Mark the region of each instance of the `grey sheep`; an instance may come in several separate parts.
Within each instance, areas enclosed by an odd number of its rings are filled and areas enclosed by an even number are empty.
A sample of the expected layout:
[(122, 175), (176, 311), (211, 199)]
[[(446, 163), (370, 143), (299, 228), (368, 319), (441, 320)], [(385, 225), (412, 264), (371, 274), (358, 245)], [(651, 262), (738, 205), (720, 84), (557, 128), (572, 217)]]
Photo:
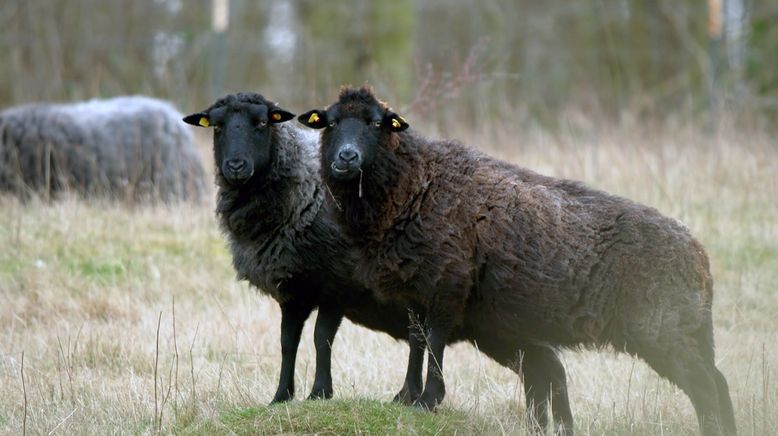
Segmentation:
[(313, 110), (297, 118), (310, 127), (321, 129), (322, 177), (343, 209), (336, 216), (362, 253), (356, 277), (388, 301), (424, 308), (427, 326), (428, 370), (426, 384), (417, 406), (433, 409), (444, 398), (443, 353), (451, 332), (461, 325), (488, 334), (507, 351), (514, 340), (564, 347), (612, 347), (644, 359), (655, 371), (681, 388), (690, 397), (704, 435), (737, 433), (727, 381), (715, 365), (712, 317), (713, 286), (707, 254), (685, 226), (649, 207), (587, 187), (581, 183), (549, 177), (498, 160), (453, 141), (427, 139), (407, 130), (409, 124), (376, 98), (370, 88), (344, 88), (338, 101), (324, 110)]
[(31, 104), (10, 108), (0, 113), (0, 192), (7, 192), (25, 198), (34, 193), (47, 197), (55, 197), (67, 190), (74, 191), (84, 197), (100, 196), (123, 200), (158, 200), (169, 202), (181, 199), (199, 201), (205, 198), (208, 191), (203, 163), (193, 142), (192, 134), (180, 120), (182, 116), (169, 102), (142, 96), (125, 96), (108, 99), (65, 104)]

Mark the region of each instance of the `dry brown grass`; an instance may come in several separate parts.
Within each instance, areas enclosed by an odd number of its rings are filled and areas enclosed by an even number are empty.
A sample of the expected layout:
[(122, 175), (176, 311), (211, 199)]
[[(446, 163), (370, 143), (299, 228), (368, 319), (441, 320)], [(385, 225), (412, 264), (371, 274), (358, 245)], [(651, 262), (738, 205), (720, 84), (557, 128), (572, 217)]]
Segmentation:
[[(2, 198), (0, 208), (0, 433), (21, 433), (25, 416), (28, 433), (92, 434), (156, 432), (161, 410), (161, 432), (230, 432), (222, 416), (226, 411), (264, 405), (272, 396), (280, 363), (279, 312), (275, 303), (235, 280), (230, 260), (209, 205), (128, 209), (110, 204), (65, 200), (52, 205)], [(470, 141), (512, 161), (548, 174), (583, 180), (596, 187), (652, 205), (685, 222), (710, 251), (716, 287), (714, 314), (718, 364), (729, 380), (741, 434), (778, 434), (778, 389), (773, 379), (778, 357), (775, 346), (778, 306), (778, 147), (766, 134), (710, 133), (681, 128), (669, 134), (626, 128), (605, 132), (579, 126), (561, 134), (493, 132), (474, 133)], [(576, 425), (580, 434), (694, 434), (698, 426), (688, 399), (638, 360), (608, 352), (564, 352)], [(520, 433), (524, 430), (522, 390), (517, 376), (480, 355), (472, 346), (461, 344), (447, 352), (447, 394), (443, 408), (481, 418), (467, 431)], [(406, 346), (346, 322), (336, 339), (333, 364), (336, 398), (389, 400), (402, 382)], [(298, 398), (311, 388), (314, 362), (311, 325), (306, 325), (298, 361)], [(21, 375), (21, 352), (24, 356), (25, 398)]]

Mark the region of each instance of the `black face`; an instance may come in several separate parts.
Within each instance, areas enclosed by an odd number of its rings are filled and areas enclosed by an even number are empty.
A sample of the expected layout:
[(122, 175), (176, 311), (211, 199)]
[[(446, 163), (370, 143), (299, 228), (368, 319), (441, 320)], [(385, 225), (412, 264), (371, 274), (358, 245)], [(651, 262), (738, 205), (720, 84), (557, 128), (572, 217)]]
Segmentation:
[(322, 162), (332, 178), (344, 181), (357, 179), (362, 171), (368, 170), (376, 155), (379, 147), (386, 142), (388, 135), (407, 129), (408, 125), (401, 117), (394, 113), (378, 106), (361, 106), (344, 110), (340, 104), (335, 104), (325, 111), (319, 110), (313, 110), (298, 117), (299, 121), (306, 126), (318, 129), (325, 128), (321, 138), (321, 146)]
[(269, 169), (274, 155), (271, 124), (285, 121), (293, 117), (291, 113), (264, 105), (242, 102), (233, 102), (217, 107), (210, 110), (190, 115), (184, 118), (186, 123), (214, 128), (213, 142), (215, 163), (224, 179), (233, 184), (244, 184), (257, 174), (262, 174)]

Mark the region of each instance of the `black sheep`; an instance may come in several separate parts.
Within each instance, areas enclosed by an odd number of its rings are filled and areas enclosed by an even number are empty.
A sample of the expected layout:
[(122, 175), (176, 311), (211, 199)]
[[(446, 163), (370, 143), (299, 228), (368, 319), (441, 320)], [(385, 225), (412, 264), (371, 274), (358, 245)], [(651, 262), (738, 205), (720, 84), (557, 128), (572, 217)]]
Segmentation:
[(349, 279), (355, 259), (328, 218), (315, 155), (316, 137), (286, 122), (294, 116), (258, 94), (238, 93), (225, 96), (203, 111), (183, 118), (189, 124), (214, 128), (214, 154), (218, 202), (216, 212), (222, 229), (228, 238), (234, 266), (240, 279), (245, 279), (278, 302), (282, 312), (281, 330), (282, 362), (279, 385), (272, 402), (290, 400), (294, 394), (294, 368), (299, 341), (304, 322), (315, 308), (319, 309), (314, 336), (317, 357), (315, 379), (310, 398), (328, 398), (332, 396), (330, 346), (344, 314), (357, 323), (386, 332), (396, 338), (407, 337), (407, 316), (401, 308), (377, 303), (369, 292)]
[[(378, 302), (369, 291), (353, 282), (352, 273), (357, 261), (354, 252), (331, 217), (331, 203), (325, 200), (325, 188), (320, 181), (316, 134), (284, 122), (294, 116), (256, 93), (238, 93), (221, 98), (206, 110), (188, 116), (183, 120), (190, 124), (214, 128), (214, 156), (218, 189), (217, 214), (222, 228), (229, 240), (234, 264), (240, 278), (245, 279), (278, 301), (282, 311), (282, 366), (279, 386), (273, 401), (286, 401), (294, 395), (294, 363), (303, 323), (315, 307), (319, 308), (314, 335), (317, 357), (315, 381), (310, 398), (331, 397), (330, 346), (343, 315), (360, 325), (387, 333), (398, 340), (408, 338), (408, 317), (404, 306)], [(538, 414), (543, 413), (544, 386), (553, 384), (559, 395), (554, 396), (555, 409), (567, 407), (564, 373), (552, 349), (531, 345), (520, 363), (528, 377), (537, 379), (537, 392), (527, 393), (538, 405)], [(395, 400), (412, 402), (421, 394), (421, 362), (415, 362), (408, 367), (405, 384)], [(491, 354), (504, 364), (512, 363), (516, 355)], [(467, 339), (460, 330), (451, 336), (451, 342)], [(423, 357), (423, 348), (415, 346), (410, 354)]]
[(691, 398), (704, 434), (736, 434), (735, 421), (726, 380), (714, 364), (712, 317), (712, 281), (705, 251), (680, 222), (663, 216), (654, 209), (589, 188), (580, 183), (547, 177), (493, 158), (455, 142), (430, 140), (406, 131), (408, 123), (376, 98), (370, 88), (343, 88), (338, 101), (324, 110), (312, 110), (298, 118), (311, 128), (325, 128), (321, 134), (322, 176), (343, 209), (337, 217), (362, 254), (356, 278), (387, 300), (426, 309), (427, 345), (430, 351), (426, 386), (416, 405), (433, 409), (444, 398), (443, 352), (453, 329), (466, 328), (479, 337), (491, 338), (491, 347), (509, 349), (516, 341), (536, 345), (612, 347), (643, 358), (653, 369), (680, 387)]

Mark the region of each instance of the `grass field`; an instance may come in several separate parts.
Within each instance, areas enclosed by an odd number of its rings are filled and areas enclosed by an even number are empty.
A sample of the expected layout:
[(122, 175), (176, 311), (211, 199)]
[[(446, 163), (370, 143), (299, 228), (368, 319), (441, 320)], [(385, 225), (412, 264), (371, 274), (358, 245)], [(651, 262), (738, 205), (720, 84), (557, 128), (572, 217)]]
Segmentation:
[[(334, 344), (335, 400), (264, 407), (273, 395), (280, 362), (279, 312), (275, 303), (234, 278), (227, 250), (214, 221), (212, 204), (129, 208), (121, 205), (63, 200), (50, 205), (35, 201), (23, 204), (9, 197), (0, 198), (0, 433), (9, 434), (101, 434), (124, 433), (245, 434), (255, 433), (384, 434), (522, 434), (525, 428), (523, 396), (520, 379), (464, 343), (449, 348), (446, 357), (447, 396), (439, 412), (431, 414), (388, 403), (403, 381), (406, 346), (345, 322)], [(546, 174), (582, 180), (590, 185), (652, 205), (685, 223), (709, 250), (715, 281), (714, 317), (718, 365), (729, 381), (741, 435), (778, 435), (778, 348), (778, 145), (767, 135), (752, 132), (721, 135), (679, 128), (672, 133), (612, 131), (605, 133), (524, 134), (520, 147), (509, 133), (482, 133), (470, 143), (498, 144), (487, 149), (504, 158)], [(688, 398), (641, 362), (612, 352), (564, 352), (562, 357), (568, 372), (571, 402), (579, 434), (696, 434), (698, 425)], [(313, 379), (312, 322), (304, 330), (297, 366), (297, 398), (306, 396)]]

